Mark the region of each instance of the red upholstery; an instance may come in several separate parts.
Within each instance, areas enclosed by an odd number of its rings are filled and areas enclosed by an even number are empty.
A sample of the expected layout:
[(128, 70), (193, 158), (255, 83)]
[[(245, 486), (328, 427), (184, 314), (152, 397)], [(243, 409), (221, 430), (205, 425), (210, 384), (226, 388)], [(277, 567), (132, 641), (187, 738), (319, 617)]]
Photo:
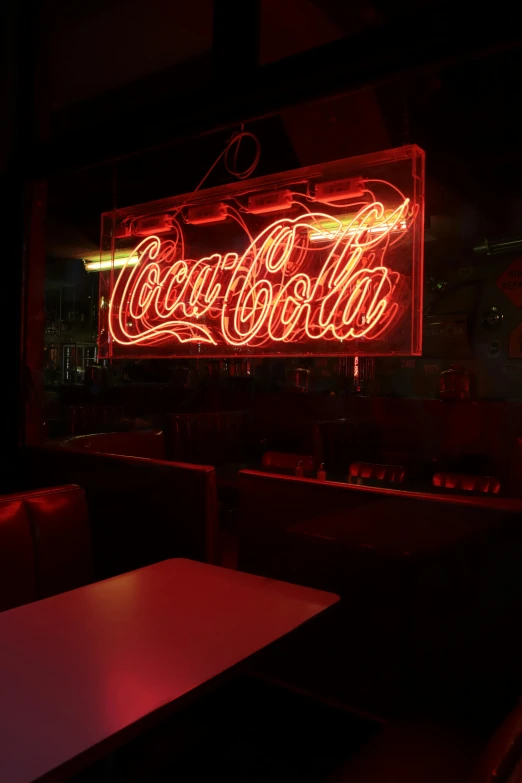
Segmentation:
[[(506, 718), (493, 736), (475, 768), (471, 783), (515, 783), (521, 779), (522, 765), (522, 701)], [(518, 774), (511, 775), (516, 770)]]
[(314, 464), (313, 457), (305, 455), (271, 451), (269, 452), (265, 452), (262, 457), (262, 465), (269, 467), (285, 468), (292, 469), (296, 467), (298, 461), (302, 461), (303, 470), (306, 472), (311, 472), (314, 468)]
[[(484, 579), (477, 579), (474, 589), (492, 606), (496, 602), (522, 600), (517, 561), (522, 545), (517, 521), (522, 507), (520, 502), (496, 498), (409, 492), (397, 489), (322, 482), (311, 479), (281, 476), (253, 471), (240, 471), (239, 476), (238, 543), (238, 566), (240, 570), (344, 593), (363, 583), (371, 588), (375, 575), (367, 559), (382, 558), (404, 562), (413, 560), (417, 553), (424, 558), (445, 550), (466, 553), (468, 544), (476, 549), (474, 570), (477, 575), (482, 559)], [(326, 516), (345, 526), (344, 543), (327, 529), (321, 541), (292, 533), (296, 525)], [(325, 554), (321, 559), (318, 552), (319, 543)], [(483, 544), (489, 536), (488, 547)]]
[(110, 406), (92, 405), (90, 406), (71, 406), (68, 410), (68, 428), (71, 435), (77, 435), (102, 432), (109, 432), (116, 429), (115, 424), (122, 420), (125, 414), (124, 408), (120, 406)]
[(165, 449), (163, 431), (146, 432), (137, 432), (122, 432), (100, 433), (76, 436), (62, 441), (61, 445), (65, 448), (77, 451), (85, 451), (96, 453), (115, 454), (125, 456), (133, 456), (160, 460), (165, 459)]
[(168, 459), (196, 464), (218, 465), (228, 462), (238, 462), (244, 459), (251, 445), (251, 423), (249, 414), (242, 412), (219, 411), (208, 413), (169, 414), (166, 432), (167, 453)]
[(384, 465), (371, 463), (355, 462), (350, 465), (349, 472), (350, 476), (390, 482), (399, 483), (404, 480), (405, 472), (401, 466), (395, 465)]
[[(486, 632), (494, 634), (503, 618), (512, 616), (514, 629), (522, 604), (522, 585), (519, 577), (522, 554), (522, 532), (519, 524), (522, 502), (493, 496), (451, 495), (407, 492), (396, 488), (359, 486), (243, 470), (239, 473), (238, 544), (238, 569), (248, 572), (334, 592), (341, 595), (340, 609), (344, 617), (318, 638), (312, 632), (306, 644), (295, 645), (284, 664), (278, 657), (263, 665), (261, 673), (299, 688), (306, 689), (376, 715), (404, 714), (406, 700), (420, 697), (416, 687), (406, 696), (407, 684), (421, 684), (435, 703), (439, 697), (425, 661), (432, 661), (435, 671), (441, 659), (452, 660), (459, 649), (473, 660), (478, 639)], [(454, 686), (462, 688), (461, 673), (457, 666)]]
[(49, 489), (38, 490), (0, 498), (0, 608), (5, 609), (39, 598), (43, 598), (87, 584), (91, 578), (89, 523), (84, 492), (77, 486), (62, 486)]
[(36, 596), (35, 583), (35, 568), (33, 544), (26, 511), (22, 500), (14, 500), (5, 496), (0, 499), (0, 611), (8, 609), (35, 600)]
[(489, 476), (474, 476), (454, 473), (440, 472), (433, 475), (433, 486), (437, 487), (474, 492), (479, 492), (487, 494), (498, 494), (500, 491), (500, 482), (496, 478)]
[(446, 727), (433, 725), (406, 723), (393, 725), (385, 729), (368, 743), (361, 751), (330, 778), (331, 783), (380, 783), (385, 780), (407, 783), (490, 783), (515, 783), (521, 779), (522, 765), (522, 704), (519, 704), (506, 718), (490, 740), (484, 751), (482, 741), (462, 731), (458, 733)]
[(24, 502), (34, 536), (36, 551), (36, 570), (38, 598), (44, 598), (88, 584), (92, 578), (89, 519), (88, 510), (84, 490), (75, 486), (66, 486), (44, 491), (31, 492), (24, 495)]
[(60, 448), (34, 448), (27, 450), (28, 471), (39, 477), (39, 481), (52, 481), (60, 480), (78, 483), (85, 489), (91, 525), (92, 557), (95, 578), (103, 578), (127, 571), (170, 557), (186, 557), (202, 561), (217, 562), (217, 505), (215, 473), (212, 467), (188, 465), (135, 457), (70, 451)]
[(385, 729), (369, 742), (354, 758), (350, 760), (330, 778), (330, 783), (409, 783), (464, 783), (468, 781), (480, 749), (479, 743), (462, 732), (458, 733), (449, 731), (439, 727), (421, 724), (397, 724)]

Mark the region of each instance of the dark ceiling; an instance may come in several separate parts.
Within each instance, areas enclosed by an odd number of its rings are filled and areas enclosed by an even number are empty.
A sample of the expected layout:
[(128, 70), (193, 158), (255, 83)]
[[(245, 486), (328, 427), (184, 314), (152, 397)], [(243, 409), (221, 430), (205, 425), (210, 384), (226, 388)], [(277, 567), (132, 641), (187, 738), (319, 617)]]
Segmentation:
[[(408, 69), (392, 80), (318, 103), (296, 102), (290, 92), (287, 105), (246, 126), (258, 134), (263, 148), (257, 175), (412, 142), (427, 150), (428, 215), (454, 214), (471, 209), (477, 213), (476, 229), (500, 234), (517, 231), (517, 203), (522, 197), (521, 179), (522, 147), (518, 125), (522, 92), (522, 50), (514, 46), (494, 46), (480, 56), (445, 59), (438, 67)], [(76, 130), (95, 136), (105, 118), (116, 139), (119, 110), (135, 107), (134, 121), (145, 135), (152, 118), (149, 109), (158, 99), (175, 116), (181, 105), (179, 95), (205, 84), (213, 77), (208, 35), (212, 12), (211, 0), (197, 0), (191, 4), (149, 0), (147, 22), (142, 32), (142, 47), (138, 49), (141, 0), (81, 3), (49, 0), (56, 40), (68, 33), (66, 46), (57, 46), (50, 55), (50, 74), (54, 75), (52, 127), (57, 140)], [(225, 145), (230, 129), (210, 135), (186, 135), (158, 149), (51, 179), (49, 207), (58, 236), (64, 224), (91, 244), (97, 241), (99, 214), (114, 204), (127, 205), (191, 190)], [(322, 45), (324, 49), (348, 36), (346, 47), (364, 35), (366, 63), (371, 70), (373, 59), (382, 55), (382, 41), (388, 41), (390, 59), (401, 56), (382, 32), (388, 24), (412, 25), (405, 34), (413, 39), (422, 32), (411, 23), (422, 10), (445, 5), (432, 2), (337, 2), (333, 0), (263, 0), (261, 7), (261, 62)], [(75, 32), (84, 29), (78, 40), (84, 41), (87, 27), (93, 36), (90, 47), (69, 62), (62, 60), (75, 49)], [(218, 168), (209, 184), (220, 184), (227, 175)], [(230, 90), (236, 85), (242, 64), (237, 62), (238, 71), (230, 72)], [(169, 20), (169, 30), (160, 34), (161, 20)], [(474, 16), (469, 16), (469, 37), (474, 35)], [(145, 53), (156, 45), (155, 60)], [(107, 53), (103, 42), (113, 41), (112, 49)], [(198, 24), (190, 10), (201, 15)], [(373, 39), (381, 48), (372, 52)], [(142, 61), (142, 74), (135, 63)], [(463, 39), (463, 51), (470, 44)]]

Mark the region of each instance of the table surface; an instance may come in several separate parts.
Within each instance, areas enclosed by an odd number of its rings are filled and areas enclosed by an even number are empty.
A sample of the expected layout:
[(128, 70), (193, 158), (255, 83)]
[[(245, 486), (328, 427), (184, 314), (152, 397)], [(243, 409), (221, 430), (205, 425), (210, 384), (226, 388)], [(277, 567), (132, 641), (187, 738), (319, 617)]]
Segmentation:
[(464, 507), (460, 504), (443, 505), (421, 499), (411, 504), (412, 498), (393, 497), (393, 502), (378, 495), (365, 504), (353, 509), (333, 511), (293, 523), (288, 529), (289, 533), (310, 538), (333, 542), (355, 549), (373, 550), (383, 555), (403, 557), (413, 557), (432, 554), (502, 527), (518, 524), (519, 513), (506, 513), (506, 509), (488, 506), (488, 512), (484, 513), (484, 507)]
[(192, 691), (336, 603), (336, 595), (183, 559), (173, 559), (0, 614), (0, 782), (5, 783), (31, 781), (48, 773), (121, 731), (120, 744), (125, 741), (125, 729)]

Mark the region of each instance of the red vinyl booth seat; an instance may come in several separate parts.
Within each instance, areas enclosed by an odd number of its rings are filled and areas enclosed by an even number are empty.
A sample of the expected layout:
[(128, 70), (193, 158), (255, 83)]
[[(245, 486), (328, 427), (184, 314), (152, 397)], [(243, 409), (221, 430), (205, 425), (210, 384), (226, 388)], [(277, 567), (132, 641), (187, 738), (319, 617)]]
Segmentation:
[(91, 579), (90, 538), (87, 506), (83, 490), (76, 486), (63, 486), (0, 497), (0, 610), (11, 608), (36, 599), (48, 597), (87, 584)]
[(57, 479), (78, 484), (85, 489), (91, 528), (93, 571), (95, 579), (102, 579), (172, 557), (186, 557), (200, 561), (217, 562), (218, 538), (218, 510), (215, 471), (212, 467), (176, 463), (136, 457), (83, 452), (54, 447), (35, 448), (26, 450), (27, 468), (29, 474), (37, 475), (39, 480), (51, 483)]
[(349, 472), (349, 476), (396, 483), (400, 483), (404, 480), (405, 472), (403, 467), (396, 465), (386, 465), (370, 463), (355, 462), (350, 465)]
[(35, 562), (32, 537), (26, 511), (22, 500), (3, 496), (0, 500), (0, 611), (33, 601), (36, 597), (35, 582)]
[[(303, 478), (281, 476), (247, 470), (239, 472), (238, 547), (238, 566), (240, 570), (341, 593), (345, 584), (351, 584), (357, 567), (361, 566), (361, 577), (370, 580), (371, 570), (361, 565), (363, 559), (382, 557), (388, 562), (414, 562), (415, 558), (428, 558), (455, 547), (458, 551), (471, 540), (488, 562), (488, 578), (493, 586), (476, 585), (478, 590), (499, 593), (499, 600), (510, 592), (522, 595), (522, 591), (514, 586), (500, 589), (501, 581), (519, 577), (515, 554), (522, 545), (518, 524), (520, 501), (496, 498), (411, 492), (393, 488), (361, 486)], [(331, 557), (322, 561), (314, 554), (314, 538), (300, 538), (290, 531), (307, 520), (317, 520), (317, 532), (324, 531), (323, 547), (331, 546)], [(333, 556), (343, 559), (342, 545), (354, 561), (353, 568), (334, 570)], [(303, 552), (309, 545), (310, 553), (297, 555), (297, 541), (302, 541)], [(329, 544), (333, 529), (344, 535)], [(502, 567), (502, 557), (509, 561), (509, 567)], [(493, 554), (497, 545), (499, 550), (498, 557)]]
[(514, 783), (520, 780), (520, 772), (522, 765), (522, 702), (506, 717), (484, 748), (484, 741), (472, 733), (449, 726), (423, 723), (397, 723), (385, 728), (364, 746), (359, 752), (328, 779), (329, 783), (379, 783), (383, 781), (399, 781), (403, 783), (497, 783)]
[(444, 472), (438, 472), (433, 477), (433, 486), (440, 487), (448, 489), (461, 490), (472, 492), (479, 492), (487, 494), (498, 494), (501, 488), (500, 481), (494, 477), (488, 476), (476, 476)]
[[(318, 637), (312, 633), (282, 659), (276, 656), (262, 665), (261, 674), (303, 688), (378, 715), (388, 715), (403, 709), (407, 683), (426, 685), (425, 661), (452, 658), (457, 650), (470, 650), (485, 633), (496, 633), (501, 619), (518, 617), (522, 603), (522, 588), (519, 577), (522, 552), (522, 534), (519, 523), (522, 501), (497, 497), (411, 492), (396, 488), (345, 484), (242, 470), (239, 474), (238, 543), (238, 569), (258, 575), (334, 592), (342, 597), (337, 611), (342, 616)], [(358, 689), (361, 682), (368, 691)]]

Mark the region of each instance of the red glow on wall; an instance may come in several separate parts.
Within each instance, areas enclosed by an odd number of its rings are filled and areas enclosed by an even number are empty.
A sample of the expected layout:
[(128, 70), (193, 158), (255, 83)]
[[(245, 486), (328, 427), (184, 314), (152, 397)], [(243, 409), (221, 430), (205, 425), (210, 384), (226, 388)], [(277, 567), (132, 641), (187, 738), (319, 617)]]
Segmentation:
[[(314, 355), (412, 353), (420, 351), (419, 307), (422, 279), (419, 273), (419, 233), (422, 229), (422, 200), (415, 191), (408, 195), (392, 182), (380, 178), (360, 177), (358, 193), (325, 205), (312, 195), (322, 189), (311, 190), (315, 170), (305, 170), (310, 178), (306, 190), (299, 190), (302, 180), (284, 190), (284, 213), (276, 219), (272, 206), (269, 214), (249, 213), (253, 181), (244, 188), (244, 199), (227, 189), (215, 189), (208, 201), (194, 208), (186, 201), (171, 210), (171, 235), (152, 235), (125, 247), (129, 257), (139, 262), (103, 273), (101, 288), (108, 306), (100, 307), (100, 351), (106, 355), (140, 356)], [(217, 202), (224, 221), (193, 221), (189, 216), (210, 213)], [(275, 191), (267, 191), (270, 204), (282, 201)], [(126, 218), (129, 230), (132, 234), (132, 218)]]

